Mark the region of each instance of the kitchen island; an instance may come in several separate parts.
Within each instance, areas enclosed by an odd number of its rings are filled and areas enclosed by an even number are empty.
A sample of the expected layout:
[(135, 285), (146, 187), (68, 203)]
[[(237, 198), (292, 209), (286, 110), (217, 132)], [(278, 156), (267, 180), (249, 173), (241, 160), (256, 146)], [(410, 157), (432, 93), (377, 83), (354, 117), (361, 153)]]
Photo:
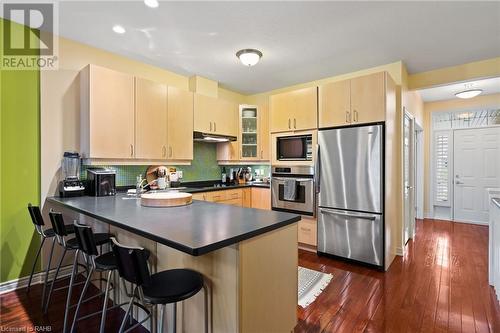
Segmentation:
[[(68, 220), (78, 218), (82, 223), (91, 224), (96, 231), (108, 231), (114, 234), (121, 243), (141, 246), (153, 252), (150, 262), (153, 272), (174, 268), (192, 268), (204, 274), (211, 290), (211, 332), (290, 332), (296, 324), (297, 286), (297, 226), (300, 216), (286, 213), (238, 207), (195, 200), (191, 205), (181, 207), (161, 208), (142, 207), (139, 200), (120, 194), (113, 197), (48, 198), (46, 206), (63, 212)], [(199, 332), (203, 330), (203, 294), (199, 294), (179, 305), (177, 317), (178, 330), (188, 332)], [(167, 325), (172, 322), (167, 315)]]

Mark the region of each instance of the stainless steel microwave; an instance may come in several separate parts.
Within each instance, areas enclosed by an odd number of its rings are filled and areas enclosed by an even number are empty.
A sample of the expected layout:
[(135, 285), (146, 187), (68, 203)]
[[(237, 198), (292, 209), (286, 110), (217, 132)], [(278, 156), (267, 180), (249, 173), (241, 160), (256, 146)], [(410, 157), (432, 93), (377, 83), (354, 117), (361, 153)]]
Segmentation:
[(288, 136), (276, 137), (276, 146), (277, 160), (284, 161), (311, 161), (313, 153), (312, 140), (312, 134), (306, 135)]

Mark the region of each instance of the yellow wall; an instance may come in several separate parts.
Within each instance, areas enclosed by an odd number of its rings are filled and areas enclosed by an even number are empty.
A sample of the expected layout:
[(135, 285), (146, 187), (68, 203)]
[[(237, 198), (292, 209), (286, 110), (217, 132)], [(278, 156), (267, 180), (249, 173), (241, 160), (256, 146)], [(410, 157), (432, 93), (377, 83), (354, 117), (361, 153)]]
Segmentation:
[[(59, 180), (59, 170), (63, 152), (69, 150), (80, 150), (80, 122), (79, 115), (80, 105), (79, 94), (80, 88), (78, 75), (81, 69), (90, 63), (102, 66), (180, 88), (189, 91), (189, 78), (175, 73), (83, 44), (63, 38), (59, 38), (59, 70), (53, 71), (41, 71), (41, 194), (43, 203), (46, 196), (54, 194)], [(227, 99), (237, 103), (245, 103), (245, 96), (226, 89), (219, 88), (218, 94), (220, 98)]]
[(474, 80), (480, 78), (496, 77), (500, 76), (500, 57), (464, 64), (457, 66), (452, 66), (425, 72), (417, 73), (409, 76), (409, 89), (413, 90), (448, 84), (457, 82)]
[(430, 189), (430, 154), (431, 132), (431, 116), (432, 112), (456, 111), (475, 110), (483, 108), (489, 108), (500, 107), (500, 93), (496, 94), (486, 95), (476, 97), (471, 99), (459, 99), (457, 98), (449, 100), (424, 103), (424, 121), (423, 125), (424, 131), (424, 176), (425, 180), (424, 185), (424, 215), (429, 217), (431, 208)]

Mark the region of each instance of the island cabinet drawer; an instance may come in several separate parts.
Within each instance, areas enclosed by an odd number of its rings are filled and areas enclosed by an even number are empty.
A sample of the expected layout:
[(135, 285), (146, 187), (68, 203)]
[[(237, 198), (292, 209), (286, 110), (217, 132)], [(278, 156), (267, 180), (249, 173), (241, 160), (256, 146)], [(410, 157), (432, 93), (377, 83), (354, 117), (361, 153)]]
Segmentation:
[(206, 192), (206, 201), (216, 202), (225, 201), (227, 198), (225, 191), (213, 191), (211, 192)]
[(219, 191), (220, 192), (225, 192), (226, 198), (226, 200), (239, 199), (241, 199), (243, 196), (242, 191), (243, 193), (243, 189), (235, 189), (231, 190)]
[(219, 203), (224, 204), (232, 205), (237, 206), (242, 206), (242, 198), (236, 198), (234, 199), (230, 199), (219, 202)]
[(298, 239), (299, 243), (301, 243), (313, 246), (317, 246), (317, 222), (315, 219), (303, 218), (298, 222)]

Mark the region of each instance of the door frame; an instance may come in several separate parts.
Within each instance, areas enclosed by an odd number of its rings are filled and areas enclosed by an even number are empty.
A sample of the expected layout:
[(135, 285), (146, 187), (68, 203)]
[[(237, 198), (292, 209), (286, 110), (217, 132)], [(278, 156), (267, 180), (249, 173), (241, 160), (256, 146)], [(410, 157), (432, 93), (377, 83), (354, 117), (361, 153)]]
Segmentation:
[[(425, 164), (424, 155), (424, 136), (423, 127), (415, 120), (414, 124), (415, 126), (415, 144), (415, 148), (414, 178), (415, 190), (414, 188), (415, 198), (415, 219), (424, 219), (424, 204), (425, 200), (424, 191), (424, 168)], [(415, 235), (415, 224), (413, 230), (413, 235)]]
[(414, 237), (415, 233), (415, 218), (416, 214), (415, 209), (415, 140), (415, 117), (403, 106), (402, 131), (402, 145), (401, 150), (402, 154), (401, 158), (402, 164), (402, 180), (401, 184), (402, 204), (402, 217), (403, 221), (401, 233), (402, 241), (402, 253), (404, 255), (407, 242), (405, 238), (406, 221), (405, 217), (407, 208), (405, 204), (405, 170), (404, 149), (405, 151), (404, 141), (405, 137), (404, 132), (404, 124), (405, 118), (408, 118), (410, 127), (409, 138), (410, 141), (408, 145), (409, 149), (409, 189), (409, 204), (410, 210), (409, 221), (409, 236), (408, 241)]

